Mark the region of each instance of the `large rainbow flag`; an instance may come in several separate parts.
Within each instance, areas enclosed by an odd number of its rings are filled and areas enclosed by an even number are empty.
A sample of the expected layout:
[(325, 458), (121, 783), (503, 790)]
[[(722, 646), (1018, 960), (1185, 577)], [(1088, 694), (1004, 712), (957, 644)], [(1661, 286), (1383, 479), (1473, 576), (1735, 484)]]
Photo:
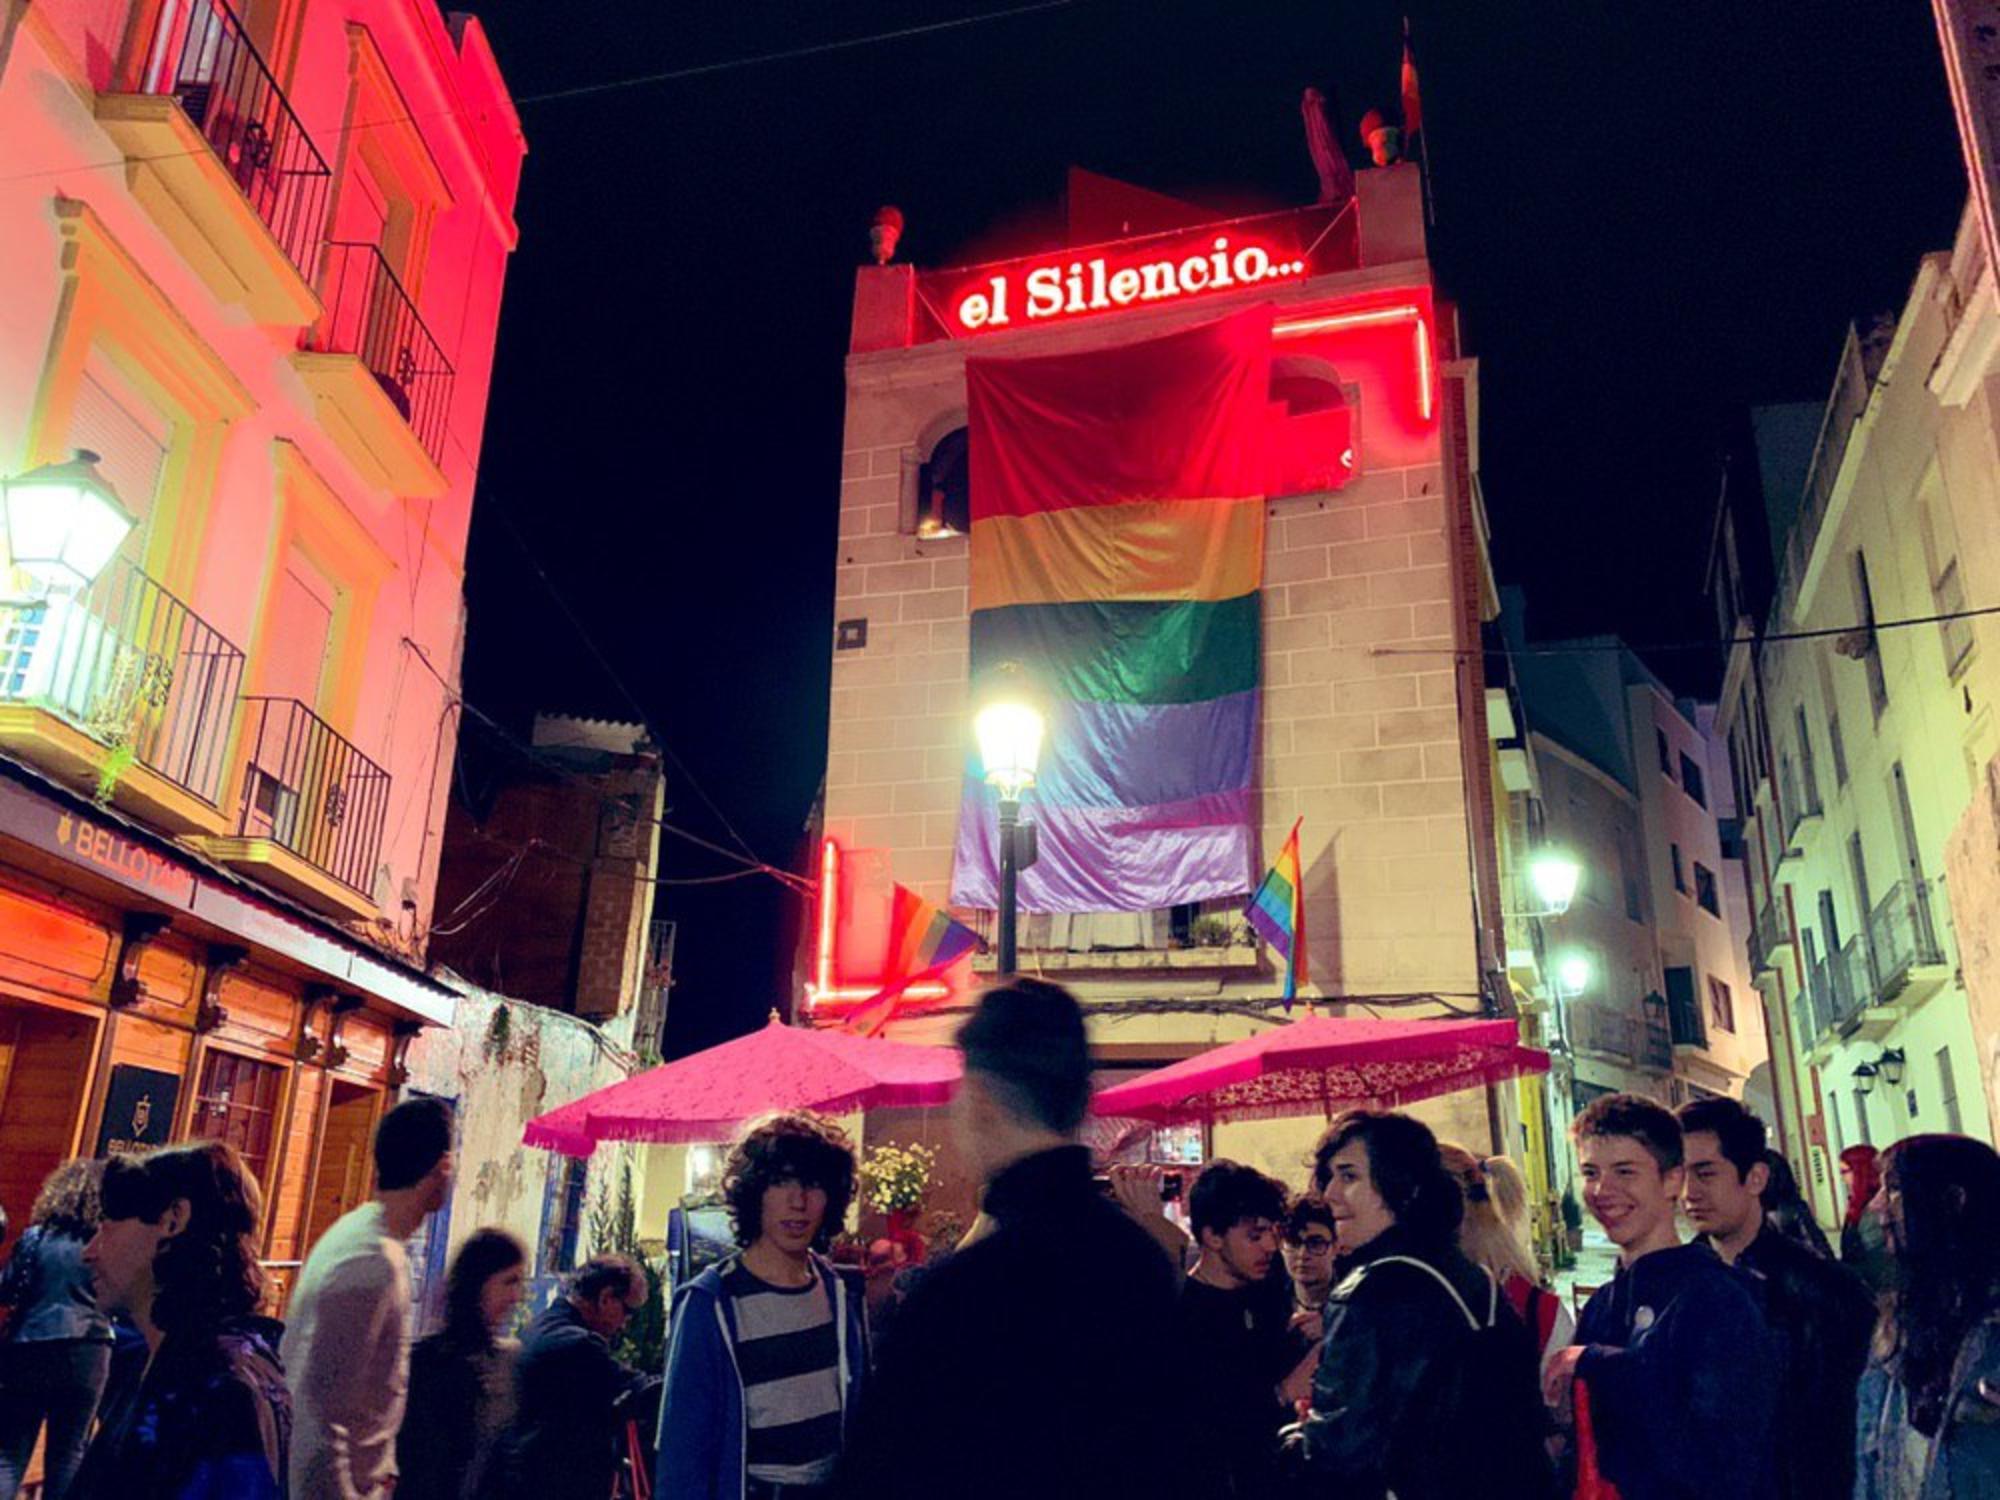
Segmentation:
[[(971, 678), (1011, 660), (1034, 674), (1051, 700), (1040, 775), (1026, 809), (1039, 828), (1039, 860), (1020, 877), (1021, 908), (1042, 912), (1145, 910), (1246, 893), (1252, 884), (1252, 797), (1259, 704), (1260, 614), (1272, 311), (1266, 306), (1136, 343), (1066, 355), (967, 359), (971, 493)], [(974, 761), (969, 767), (958, 828), (952, 902), (989, 909), (997, 905), (997, 836), (993, 797)]]

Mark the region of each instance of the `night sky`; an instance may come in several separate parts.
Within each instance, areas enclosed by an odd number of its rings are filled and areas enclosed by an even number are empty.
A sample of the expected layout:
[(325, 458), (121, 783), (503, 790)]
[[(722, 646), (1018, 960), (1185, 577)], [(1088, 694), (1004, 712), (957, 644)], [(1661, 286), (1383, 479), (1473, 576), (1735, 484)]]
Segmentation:
[[(1309, 202), (1316, 190), (1297, 105), (1307, 84), (1326, 92), (1352, 158), (1357, 117), (1395, 99), (1402, 7), (1345, 0), (1097, 0), (817, 55), (536, 101), (536, 96), (1008, 9), (1007, 0), (661, 5), (648, 0), (473, 0), (514, 89), (530, 143), (472, 536), (466, 693), (475, 707), (523, 731), (535, 709), (647, 719), (761, 859), (790, 865), (823, 767), (845, 342), (853, 276), (875, 207), (894, 201), (908, 218), (903, 258), (950, 265), (998, 241), (1033, 249), (1072, 163), (1232, 211)], [(1928, 1), (1528, 5), (1412, 2), (1436, 208), (1434, 262), (1481, 368), (1483, 477), (1501, 580), (1526, 586), (1536, 635), (1611, 630), (1646, 643), (1703, 637), (1702, 562), (1722, 461), (1752, 403), (1824, 396), (1848, 318), (1901, 304), (1922, 252), (1949, 247), (1965, 188)], [(664, 890), (660, 913), (681, 922), (669, 1048), (686, 1052), (753, 1026), (781, 996), (803, 903), (765, 876)], [(668, 821), (728, 843), (721, 820), (677, 771)], [(728, 862), (669, 836), (662, 871), (675, 880), (728, 872)], [(1678, 689), (1701, 692), (1712, 669), (1707, 653), (1667, 650), (1651, 659)], [(617, 681), (591, 661), (536, 565), (605, 653)]]

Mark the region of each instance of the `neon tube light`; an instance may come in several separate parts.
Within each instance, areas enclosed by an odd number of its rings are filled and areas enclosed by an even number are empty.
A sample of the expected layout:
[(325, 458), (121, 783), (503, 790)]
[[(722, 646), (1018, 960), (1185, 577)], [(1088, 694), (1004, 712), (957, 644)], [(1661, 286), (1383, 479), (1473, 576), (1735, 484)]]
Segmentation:
[(1428, 323), (1419, 307), (1407, 304), (1390, 307), (1277, 322), (1273, 329), (1274, 338), (1293, 338), (1357, 327), (1388, 325), (1408, 320), (1413, 324), (1415, 360), (1418, 380), (1418, 402), (1420, 415), (1427, 421), (1434, 415), (1433, 360)]
[(816, 982), (813, 987), (814, 999), (830, 995), (834, 989), (835, 936), (837, 909), (839, 851), (835, 842), (829, 838), (823, 840), (820, 879), (818, 938), (816, 958)]

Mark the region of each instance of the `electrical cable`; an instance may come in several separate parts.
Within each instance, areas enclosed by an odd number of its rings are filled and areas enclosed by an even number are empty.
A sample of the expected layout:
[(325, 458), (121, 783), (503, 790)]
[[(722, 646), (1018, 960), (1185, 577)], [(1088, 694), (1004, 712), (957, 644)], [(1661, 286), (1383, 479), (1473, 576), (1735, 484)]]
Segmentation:
[[(672, 70), (614, 78), (509, 98), (510, 107), (557, 102), (891, 42), (1070, 7), (1081, 0), (1038, 0), (1032, 4), (773, 52), (719, 60)], [(78, 163), (0, 175), (0, 184), (78, 171), (121, 170), (133, 165), (183, 159), (212, 153), (206, 141), (202, 146), (176, 151), (127, 156), (112, 160)], [(376, 120), (350, 122), (328, 130), (308, 133), (311, 141), (338, 141), (355, 132), (463, 115), (460, 106), (435, 110), (403, 113)]]

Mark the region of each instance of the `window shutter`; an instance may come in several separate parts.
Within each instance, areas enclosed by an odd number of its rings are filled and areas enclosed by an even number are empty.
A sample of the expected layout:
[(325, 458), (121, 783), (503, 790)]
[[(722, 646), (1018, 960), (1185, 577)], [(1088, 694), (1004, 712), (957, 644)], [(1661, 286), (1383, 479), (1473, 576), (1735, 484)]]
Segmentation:
[(141, 520), (133, 535), (143, 539), (154, 504), (172, 431), (165, 419), (107, 373), (87, 369), (82, 378), (69, 430), (68, 446), (97, 452), (100, 471), (129, 511)]

